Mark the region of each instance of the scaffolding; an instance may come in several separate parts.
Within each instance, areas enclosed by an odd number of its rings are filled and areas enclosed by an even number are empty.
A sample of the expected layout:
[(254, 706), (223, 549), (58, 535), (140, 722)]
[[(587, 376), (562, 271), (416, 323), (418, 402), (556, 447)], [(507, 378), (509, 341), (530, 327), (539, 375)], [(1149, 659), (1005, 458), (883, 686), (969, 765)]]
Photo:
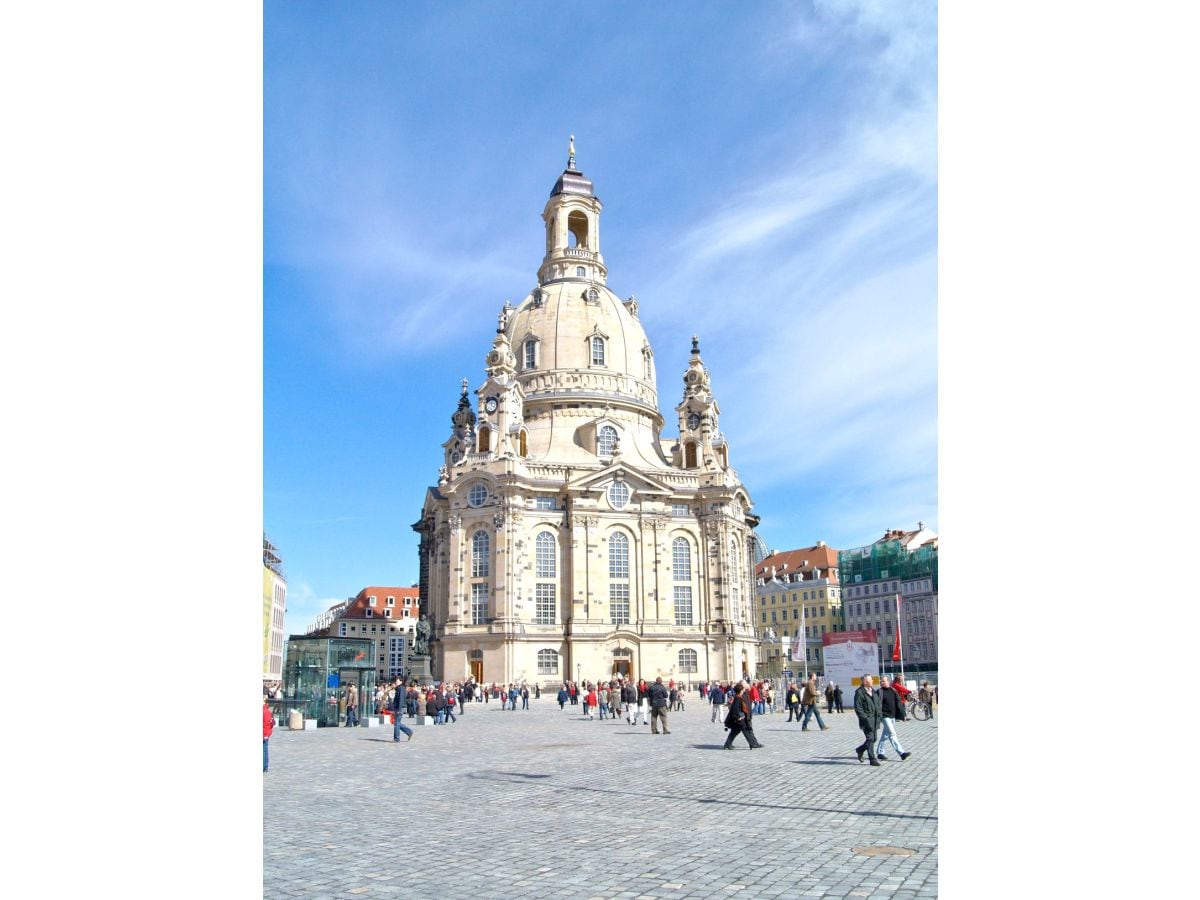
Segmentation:
[(906, 550), (900, 540), (893, 539), (880, 541), (870, 545), (839, 552), (839, 583), (844, 586), (886, 579), (907, 579), (921, 577), (931, 578), (933, 592), (938, 591), (938, 556), (936, 542), (929, 542), (913, 550)]
[(264, 532), (263, 537), (263, 566), (282, 578), (285, 577), (282, 570), (282, 560), (279, 554), (278, 548), (273, 545)]

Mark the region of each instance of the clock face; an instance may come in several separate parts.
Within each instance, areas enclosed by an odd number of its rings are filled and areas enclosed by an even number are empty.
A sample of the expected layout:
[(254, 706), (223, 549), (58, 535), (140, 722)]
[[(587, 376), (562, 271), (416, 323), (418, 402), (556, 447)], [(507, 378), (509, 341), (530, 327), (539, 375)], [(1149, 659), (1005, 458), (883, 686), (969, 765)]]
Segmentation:
[(690, 429), (698, 429), (700, 422), (700, 417), (695, 413), (690, 413), (687, 418), (687, 424)]
[(491, 397), (486, 400), (485, 408), (488, 413), (494, 413), (498, 406), (498, 402), (495, 397)]

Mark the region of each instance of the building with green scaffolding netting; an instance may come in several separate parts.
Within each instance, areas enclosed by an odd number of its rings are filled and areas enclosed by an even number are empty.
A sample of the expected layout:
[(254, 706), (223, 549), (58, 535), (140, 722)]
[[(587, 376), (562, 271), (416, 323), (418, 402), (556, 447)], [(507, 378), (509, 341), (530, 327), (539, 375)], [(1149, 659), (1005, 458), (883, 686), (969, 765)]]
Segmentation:
[(889, 530), (879, 541), (866, 546), (840, 551), (839, 570), (843, 596), (843, 614), (847, 630), (875, 629), (878, 636), (882, 672), (900, 672), (901, 662), (892, 660), (898, 627), (905, 674), (916, 672), (937, 673), (938, 537), (920, 522), (916, 531)]

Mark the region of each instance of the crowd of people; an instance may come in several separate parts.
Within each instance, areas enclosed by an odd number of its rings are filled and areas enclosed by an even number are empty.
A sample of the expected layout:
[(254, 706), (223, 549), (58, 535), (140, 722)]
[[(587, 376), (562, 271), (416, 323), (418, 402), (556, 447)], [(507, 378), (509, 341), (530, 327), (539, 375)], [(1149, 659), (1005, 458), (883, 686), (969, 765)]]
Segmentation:
[[(528, 700), (542, 697), (540, 683), (479, 684), (472, 680), (424, 685), (398, 678), (378, 685), (369, 703), (373, 715), (389, 715), (393, 721), (395, 742), (403, 732), (410, 741), (414, 732), (403, 723), (404, 717), (428, 716), (436, 725), (456, 723), (466, 703), (499, 701), (502, 710), (530, 709)], [(561, 712), (569, 706), (582, 708), (581, 717), (649, 725), (653, 734), (668, 734), (668, 712), (685, 710), (686, 695), (692, 686), (659, 676), (651, 683), (614, 674), (610, 679), (581, 682), (563, 680), (555, 696)], [(903, 748), (895, 722), (906, 720), (905, 708), (911, 691), (900, 681), (883, 674), (876, 689), (873, 675), (864, 674), (854, 696), (854, 711), (866, 739), (854, 751), (861, 764), (865, 754), (872, 767), (889, 758), (884, 751), (889, 743), (901, 761), (912, 755)], [(753, 716), (776, 712), (774, 688), (768, 680), (742, 679), (735, 683), (702, 681), (696, 687), (702, 702), (712, 706), (711, 722), (720, 721), (728, 734), (722, 748), (729, 750), (739, 733), (753, 750), (763, 747), (753, 732)], [(790, 682), (782, 690), (783, 707), (788, 711), (788, 722), (797, 722), (805, 732), (811, 719), (821, 731), (829, 730), (819, 711), (821, 697), (825, 698), (827, 714), (844, 712), (841, 686), (832, 682), (821, 684), (814, 672), (800, 683)], [(349, 684), (338, 697), (346, 728), (360, 725), (358, 685)], [(275, 723), (268, 703), (281, 695), (279, 682), (264, 684), (264, 774), (268, 765), (268, 742)], [(938, 688), (923, 680), (917, 698), (935, 708)]]

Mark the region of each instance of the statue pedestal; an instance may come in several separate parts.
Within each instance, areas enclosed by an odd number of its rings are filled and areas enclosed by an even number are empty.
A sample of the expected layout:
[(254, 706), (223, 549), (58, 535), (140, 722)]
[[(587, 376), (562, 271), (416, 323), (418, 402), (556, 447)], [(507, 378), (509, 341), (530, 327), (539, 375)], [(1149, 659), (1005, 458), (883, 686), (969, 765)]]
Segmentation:
[(408, 666), (410, 681), (414, 679), (421, 684), (427, 684), (433, 681), (431, 669), (431, 662), (430, 657), (413, 655), (409, 657)]

